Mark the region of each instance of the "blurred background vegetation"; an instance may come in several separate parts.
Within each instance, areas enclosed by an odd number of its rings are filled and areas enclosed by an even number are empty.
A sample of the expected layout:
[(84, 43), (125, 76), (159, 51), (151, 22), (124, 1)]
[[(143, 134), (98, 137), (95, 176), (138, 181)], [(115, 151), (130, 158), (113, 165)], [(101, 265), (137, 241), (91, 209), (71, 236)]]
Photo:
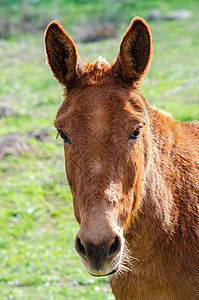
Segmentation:
[(73, 242), (78, 226), (73, 216), (72, 201), (70, 192), (65, 176), (62, 141), (55, 140), (56, 134), (53, 124), (57, 110), (62, 100), (62, 88), (57, 83), (46, 64), (43, 43), (44, 30), (50, 21), (57, 19), (77, 44), (77, 48), (83, 60), (92, 62), (100, 55), (104, 55), (109, 62), (114, 59), (118, 52), (121, 39), (127, 27), (134, 16), (139, 15), (149, 22), (153, 38), (153, 59), (150, 70), (143, 83), (143, 93), (150, 103), (171, 113), (180, 121), (199, 119), (199, 0), (125, 0), (121, 1), (113, 0), (0, 0), (0, 170), (0, 299), (114, 299), (109, 287), (107, 278), (96, 279), (88, 275), (75, 252)]

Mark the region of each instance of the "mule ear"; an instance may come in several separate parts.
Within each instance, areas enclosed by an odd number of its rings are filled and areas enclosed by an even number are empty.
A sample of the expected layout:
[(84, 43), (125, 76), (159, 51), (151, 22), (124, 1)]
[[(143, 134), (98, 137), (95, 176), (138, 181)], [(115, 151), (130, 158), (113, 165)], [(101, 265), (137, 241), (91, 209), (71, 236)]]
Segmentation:
[(122, 40), (119, 53), (115, 63), (114, 68), (127, 83), (132, 84), (133, 81), (137, 81), (141, 79), (147, 72), (149, 68), (150, 63), (152, 54), (152, 46), (151, 35), (150, 30), (146, 22), (140, 17), (135, 17), (127, 30)]
[(66, 86), (73, 80), (76, 79), (80, 72), (82, 63), (79, 57), (74, 43), (67, 33), (65, 32), (63, 28), (57, 21), (52, 21), (54, 22), (50, 23), (45, 32), (45, 47), (46, 51), (47, 61), (54, 75), (58, 81), (62, 84)]

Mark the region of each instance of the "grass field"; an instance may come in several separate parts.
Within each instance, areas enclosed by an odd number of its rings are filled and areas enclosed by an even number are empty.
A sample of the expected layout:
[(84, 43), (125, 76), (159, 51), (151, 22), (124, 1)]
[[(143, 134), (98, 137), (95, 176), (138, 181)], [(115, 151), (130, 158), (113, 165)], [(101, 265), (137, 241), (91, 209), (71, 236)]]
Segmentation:
[[(73, 240), (78, 227), (73, 215), (72, 200), (65, 176), (62, 141), (55, 139), (56, 131), (53, 126), (56, 113), (62, 99), (62, 89), (55, 80), (46, 64), (43, 45), (43, 32), (41, 27), (32, 34), (18, 30), (4, 39), (0, 39), (0, 104), (8, 102), (14, 109), (12, 116), (0, 117), (0, 136), (17, 132), (25, 133), (35, 130), (42, 130), (47, 133), (47, 138), (42, 141), (32, 138), (27, 139), (31, 149), (15, 156), (9, 155), (0, 160), (0, 299), (56, 299), (113, 299), (107, 278), (96, 279), (88, 275), (74, 249)], [(26, 13), (32, 24), (49, 23), (55, 10), (56, 16), (75, 40), (77, 30), (81, 30), (81, 26), (96, 19), (100, 22), (110, 21), (116, 26), (117, 38), (84, 44), (76, 43), (82, 59), (93, 61), (100, 55), (105, 55), (106, 59), (110, 61), (117, 55), (121, 38), (132, 18), (136, 15), (146, 18), (150, 9), (157, 8), (165, 16), (171, 11), (177, 9), (189, 9), (192, 13), (191, 19), (183, 20), (173, 20), (153, 21), (149, 22), (153, 38), (153, 59), (150, 71), (143, 83), (143, 93), (150, 103), (171, 113), (176, 119), (184, 121), (188, 120), (199, 119), (199, 1), (154, 1), (137, 1), (65, 1), (61, 0), (53, 1), (36, 1), (27, 1)], [(8, 1), (4, 1), (3, 7), (9, 14), (10, 23), (19, 24), (20, 18), (20, 1)], [(57, 5), (53, 11), (53, 2)], [(0, 16), (3, 21), (3, 9)]]

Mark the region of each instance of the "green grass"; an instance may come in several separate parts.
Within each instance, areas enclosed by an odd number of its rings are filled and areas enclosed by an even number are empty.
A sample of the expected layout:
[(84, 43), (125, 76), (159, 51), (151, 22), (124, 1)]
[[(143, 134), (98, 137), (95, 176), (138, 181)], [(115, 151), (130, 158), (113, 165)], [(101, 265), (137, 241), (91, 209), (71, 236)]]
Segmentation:
[[(55, 139), (56, 133), (53, 124), (57, 110), (62, 100), (62, 88), (57, 84), (45, 62), (43, 43), (43, 33), (39, 31), (34, 35), (17, 33), (4, 40), (0, 40), (0, 102), (9, 102), (15, 109), (16, 115), (5, 118), (0, 118), (0, 134), (8, 134), (12, 132), (25, 132), (37, 129), (46, 129), (49, 134), (48, 140), (40, 142), (32, 138), (28, 141), (33, 149), (28, 153), (23, 153), (19, 156), (7, 156), (0, 161), (0, 259), (0, 299), (108, 299), (114, 299), (109, 287), (107, 278), (96, 279), (88, 275), (74, 249), (73, 240), (79, 226), (73, 217), (72, 198), (65, 177), (62, 142)], [(183, 121), (199, 119), (199, 46), (198, 31), (199, 5), (198, 1), (114, 1), (68, 1), (58, 0), (58, 18), (75, 40), (75, 33), (78, 23), (83, 24), (96, 18), (102, 21), (110, 20), (117, 25), (118, 38), (89, 44), (78, 44), (78, 50), (83, 59), (93, 61), (100, 55), (105, 55), (110, 62), (117, 54), (121, 38), (132, 17), (138, 14), (146, 18), (149, 8), (159, 8), (163, 14), (174, 9), (185, 8), (191, 9), (193, 14), (191, 19), (184, 21), (173, 21), (151, 22), (150, 27), (152, 31), (154, 53), (150, 71), (143, 83), (143, 93), (152, 105), (162, 108), (171, 113), (176, 118)], [(52, 9), (52, 1), (32, 1), (32, 6), (28, 8), (28, 13), (38, 13), (34, 20), (40, 19), (44, 10), (44, 19), (50, 21)], [(10, 18), (13, 22), (20, 21), (19, 1), (11, 1), (12, 6), (8, 7), (4, 5), (10, 12)]]

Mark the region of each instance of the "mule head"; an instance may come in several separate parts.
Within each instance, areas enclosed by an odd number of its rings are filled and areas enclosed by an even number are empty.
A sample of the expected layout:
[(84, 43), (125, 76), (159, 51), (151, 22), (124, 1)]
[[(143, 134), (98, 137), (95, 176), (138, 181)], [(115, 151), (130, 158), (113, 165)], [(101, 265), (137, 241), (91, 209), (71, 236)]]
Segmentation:
[(125, 235), (127, 234), (134, 214), (140, 205), (143, 177), (147, 167), (147, 153), (144, 145), (148, 142), (143, 143), (148, 134), (147, 114), (146, 103), (140, 92), (139, 83), (148, 70), (151, 57), (151, 36), (148, 26), (145, 21), (137, 17), (132, 22), (122, 40), (118, 56), (112, 64), (107, 63), (104, 59), (100, 58), (93, 64), (84, 64), (80, 58), (73, 41), (64, 31), (57, 21), (49, 25), (45, 34), (45, 41), (47, 60), (55, 77), (65, 86), (65, 98), (57, 114), (55, 126), (64, 141), (65, 159), (65, 165), (68, 181), (72, 191), (75, 217), (80, 224), (80, 228), (75, 239), (75, 247), (90, 274), (97, 276), (109, 275), (115, 272), (120, 268), (124, 254)]

